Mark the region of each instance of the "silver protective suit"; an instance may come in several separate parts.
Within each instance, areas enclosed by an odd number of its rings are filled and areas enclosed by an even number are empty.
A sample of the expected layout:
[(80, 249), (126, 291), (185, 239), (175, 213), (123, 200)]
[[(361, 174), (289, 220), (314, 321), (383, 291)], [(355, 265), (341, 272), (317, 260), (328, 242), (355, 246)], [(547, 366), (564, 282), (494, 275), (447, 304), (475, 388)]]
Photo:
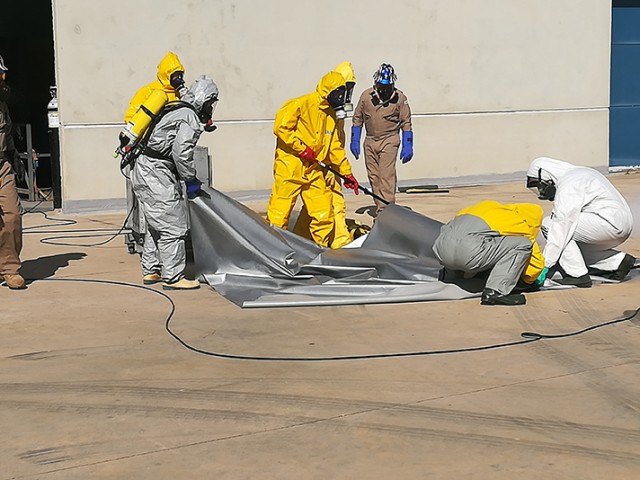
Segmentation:
[(545, 265), (550, 268), (558, 263), (569, 276), (579, 277), (588, 273), (588, 268), (603, 271), (612, 271), (617, 270), (626, 254), (613, 249), (630, 237), (633, 225), (632, 213), (626, 201), (611, 183), (599, 172), (591, 168), (572, 165), (566, 162), (546, 157), (539, 157), (532, 162), (526, 176), (554, 181), (556, 190), (552, 214), (543, 219), (542, 230), (546, 243), (543, 253)]
[[(194, 149), (204, 129), (200, 119), (194, 110), (186, 106), (169, 112), (161, 118), (151, 133), (145, 152), (136, 160), (131, 177), (134, 192), (140, 202), (147, 226), (141, 261), (144, 275), (160, 272), (164, 282), (173, 283), (183, 278), (186, 265), (185, 238), (188, 231), (188, 208), (183, 196), (182, 182), (194, 179), (197, 174), (193, 157)], [(218, 95), (218, 87), (209, 77), (201, 76), (196, 80), (181, 100), (193, 106), (197, 112), (201, 112), (205, 103)]]

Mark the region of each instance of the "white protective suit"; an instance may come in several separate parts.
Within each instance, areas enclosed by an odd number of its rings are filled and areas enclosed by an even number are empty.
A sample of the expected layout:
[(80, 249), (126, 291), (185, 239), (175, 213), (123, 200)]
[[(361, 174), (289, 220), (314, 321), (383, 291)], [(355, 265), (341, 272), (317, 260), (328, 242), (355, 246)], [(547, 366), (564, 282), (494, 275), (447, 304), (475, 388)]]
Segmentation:
[(145, 235), (143, 250), (141, 261), (144, 275), (160, 273), (164, 282), (173, 283), (183, 279), (186, 266), (185, 238), (188, 230), (188, 208), (183, 196), (182, 181), (189, 181), (195, 179), (196, 171), (193, 156), (195, 146), (204, 129), (199, 116), (205, 103), (218, 96), (218, 87), (209, 77), (200, 76), (193, 84), (181, 100), (195, 107), (195, 111), (187, 106), (173, 110), (163, 116), (154, 128), (149, 138), (145, 151), (135, 162), (131, 177), (134, 192), (140, 203), (146, 221), (149, 234)]
[(551, 268), (558, 263), (567, 274), (573, 277), (580, 277), (587, 274), (590, 270), (609, 272), (618, 269), (626, 254), (613, 249), (622, 243), (630, 236), (633, 225), (632, 213), (626, 201), (610, 182), (599, 172), (591, 168), (573, 165), (566, 162), (546, 157), (539, 157), (532, 162), (526, 176), (555, 182), (556, 190), (552, 214), (543, 219), (542, 231), (547, 240), (543, 253), (546, 267)]

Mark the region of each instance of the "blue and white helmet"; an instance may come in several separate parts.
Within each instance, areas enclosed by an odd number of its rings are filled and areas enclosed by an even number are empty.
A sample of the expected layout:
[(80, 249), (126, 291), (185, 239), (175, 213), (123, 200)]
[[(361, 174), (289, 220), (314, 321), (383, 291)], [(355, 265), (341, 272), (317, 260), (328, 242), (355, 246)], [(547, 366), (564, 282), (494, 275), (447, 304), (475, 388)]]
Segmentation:
[(393, 67), (389, 64), (383, 63), (379, 68), (373, 75), (374, 82), (383, 85), (389, 85), (394, 84), (397, 78)]

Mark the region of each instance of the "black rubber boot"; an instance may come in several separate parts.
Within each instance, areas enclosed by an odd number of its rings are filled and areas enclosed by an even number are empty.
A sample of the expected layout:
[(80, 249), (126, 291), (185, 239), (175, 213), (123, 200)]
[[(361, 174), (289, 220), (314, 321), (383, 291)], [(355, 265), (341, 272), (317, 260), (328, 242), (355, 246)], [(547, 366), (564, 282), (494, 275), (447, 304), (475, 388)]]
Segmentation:
[(485, 288), (482, 293), (481, 300), (481, 305), (504, 305), (508, 306), (523, 305), (526, 303), (526, 299), (524, 295), (520, 294), (513, 294), (503, 295), (496, 291), (491, 289)]
[(607, 278), (618, 281), (622, 281), (629, 274), (630, 270), (635, 266), (636, 258), (626, 253), (622, 261), (618, 268), (618, 269), (606, 276)]
[(574, 286), (581, 288), (589, 288), (593, 285), (589, 274), (585, 274), (579, 277), (573, 277), (565, 274), (565, 276), (561, 279), (557, 280), (558, 284)]

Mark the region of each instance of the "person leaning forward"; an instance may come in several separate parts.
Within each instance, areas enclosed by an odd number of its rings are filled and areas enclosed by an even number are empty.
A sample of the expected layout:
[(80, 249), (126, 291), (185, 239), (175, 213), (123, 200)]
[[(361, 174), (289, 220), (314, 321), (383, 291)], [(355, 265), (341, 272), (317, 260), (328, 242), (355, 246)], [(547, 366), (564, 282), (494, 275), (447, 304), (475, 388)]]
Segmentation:
[(544, 259), (536, 240), (542, 224), (543, 210), (538, 204), (503, 204), (493, 201), (484, 201), (458, 212), (453, 220), (444, 225), (432, 248), (436, 257), (446, 270), (461, 272), (467, 277), (489, 271), (485, 287), (482, 293), (481, 301), (482, 305), (520, 305), (527, 302), (523, 294), (512, 292), (520, 280), (530, 287), (526, 289), (534, 290), (543, 284), (548, 270), (544, 267)]

